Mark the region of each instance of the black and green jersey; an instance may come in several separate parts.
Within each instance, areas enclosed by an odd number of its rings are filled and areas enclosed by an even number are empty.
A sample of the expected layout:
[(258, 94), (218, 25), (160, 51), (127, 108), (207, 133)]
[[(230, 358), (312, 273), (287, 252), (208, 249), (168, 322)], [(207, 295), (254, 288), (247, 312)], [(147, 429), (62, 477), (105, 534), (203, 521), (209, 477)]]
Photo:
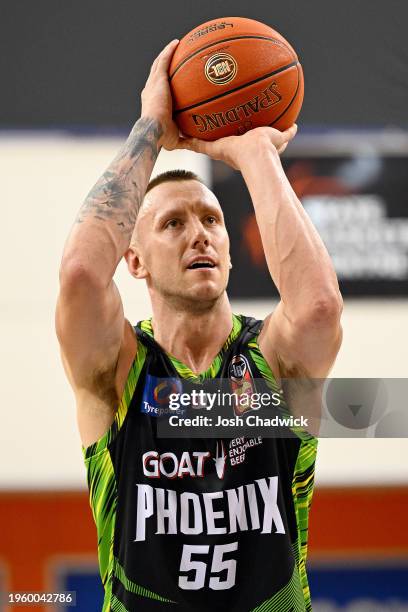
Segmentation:
[(272, 388), (278, 389), (272, 374), (256, 343), (262, 322), (234, 314), (232, 331), (225, 344), (207, 371), (197, 377), (182, 363), (165, 353), (155, 341), (150, 321), (144, 321), (135, 328), (138, 338), (138, 349), (112, 426), (102, 438), (84, 450), (91, 506), (97, 529), (100, 572), (105, 592), (103, 612), (144, 612), (164, 610), (183, 612), (225, 611), (248, 612), (296, 612), (312, 610), (305, 567), (307, 545), (308, 517), (313, 485), (317, 440), (306, 432), (298, 432), (291, 437), (215, 439), (189, 438), (161, 438), (156, 431), (159, 419), (168, 417), (168, 413), (157, 408), (157, 379), (168, 377), (200, 383), (210, 378), (230, 378), (244, 367), (253, 379), (265, 379)]

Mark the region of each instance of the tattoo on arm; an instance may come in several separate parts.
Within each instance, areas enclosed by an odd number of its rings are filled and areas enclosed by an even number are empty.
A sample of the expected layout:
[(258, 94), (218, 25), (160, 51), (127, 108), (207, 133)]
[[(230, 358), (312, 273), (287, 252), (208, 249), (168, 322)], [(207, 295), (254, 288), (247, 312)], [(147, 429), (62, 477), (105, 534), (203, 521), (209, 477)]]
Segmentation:
[(123, 148), (115, 159), (90, 192), (79, 212), (76, 223), (81, 223), (88, 217), (115, 224), (125, 236), (130, 240), (151, 171), (158, 155), (158, 142), (163, 132), (159, 123), (155, 120), (147, 118), (141, 118), (137, 122), (131, 132)]

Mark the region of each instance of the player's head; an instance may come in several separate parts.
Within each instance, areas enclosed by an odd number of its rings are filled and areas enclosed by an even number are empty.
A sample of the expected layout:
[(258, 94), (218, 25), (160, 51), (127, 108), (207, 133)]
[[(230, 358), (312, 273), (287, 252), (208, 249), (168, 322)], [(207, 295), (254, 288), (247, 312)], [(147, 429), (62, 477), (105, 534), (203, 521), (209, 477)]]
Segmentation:
[(223, 295), (227, 285), (230, 265), (229, 240), (221, 207), (216, 197), (194, 173), (181, 170), (174, 170), (159, 175), (149, 183), (143, 203), (139, 213), (129, 250), (125, 255), (130, 273), (137, 278), (145, 278), (152, 298), (169, 300), (179, 307), (194, 310), (208, 309)]

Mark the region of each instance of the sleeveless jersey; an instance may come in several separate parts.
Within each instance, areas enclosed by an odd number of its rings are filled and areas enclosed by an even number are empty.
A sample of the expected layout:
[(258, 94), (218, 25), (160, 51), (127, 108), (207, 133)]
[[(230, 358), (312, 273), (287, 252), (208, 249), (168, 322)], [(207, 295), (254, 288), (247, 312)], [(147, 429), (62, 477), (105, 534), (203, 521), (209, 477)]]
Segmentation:
[(103, 437), (84, 450), (91, 506), (97, 529), (99, 566), (105, 593), (103, 612), (169, 611), (186, 612), (298, 612), (312, 610), (305, 566), (307, 546), (308, 514), (312, 495), (317, 439), (302, 430), (291, 437), (218, 439), (186, 438), (160, 438), (157, 432), (158, 414), (154, 407), (154, 385), (160, 377), (176, 377), (200, 382), (207, 378), (231, 378), (231, 364), (243, 359), (251, 378), (266, 379), (269, 385), (279, 391), (272, 373), (260, 351), (257, 341), (262, 322), (234, 314), (232, 333), (206, 373), (196, 376), (183, 364), (163, 351), (155, 341), (150, 320), (137, 325), (138, 348), (113, 424)]

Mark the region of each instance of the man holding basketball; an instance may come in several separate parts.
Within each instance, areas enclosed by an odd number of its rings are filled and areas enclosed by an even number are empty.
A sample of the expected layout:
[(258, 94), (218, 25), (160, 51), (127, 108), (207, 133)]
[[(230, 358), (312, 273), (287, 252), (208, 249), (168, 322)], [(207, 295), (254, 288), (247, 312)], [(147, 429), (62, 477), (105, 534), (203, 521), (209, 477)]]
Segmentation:
[[(122, 150), (89, 194), (68, 237), (61, 266), (56, 323), (66, 373), (76, 395), (78, 423), (84, 449), (91, 503), (98, 533), (99, 564), (105, 592), (103, 611), (169, 610), (194, 611), (218, 610), (287, 612), (312, 609), (305, 568), (308, 512), (313, 484), (316, 438), (304, 431), (291, 438), (245, 440), (161, 438), (157, 435), (158, 416), (152, 391), (160, 378), (170, 377), (198, 382), (213, 378), (229, 379), (239, 363), (241, 372), (252, 378), (264, 378), (274, 385), (286, 376), (326, 377), (341, 344), (340, 316), (342, 307), (336, 276), (327, 252), (291, 188), (278, 158), (296, 132), (295, 126), (282, 133), (270, 128), (258, 128), (241, 136), (225, 138), (212, 143), (181, 138), (173, 119), (167, 72), (177, 41), (171, 42), (155, 60), (142, 95), (142, 113)], [(230, 265), (228, 237), (221, 207), (213, 193), (193, 175), (177, 171), (155, 179), (145, 194), (159, 149), (187, 148), (220, 159), (241, 172), (250, 191), (271, 276), (280, 293), (281, 302), (264, 323), (232, 314), (226, 291)], [(120, 297), (112, 278), (123, 255), (134, 278), (146, 280), (152, 303), (153, 318), (134, 327), (125, 319)], [(239, 464), (232, 461), (232, 448), (244, 447)]]

